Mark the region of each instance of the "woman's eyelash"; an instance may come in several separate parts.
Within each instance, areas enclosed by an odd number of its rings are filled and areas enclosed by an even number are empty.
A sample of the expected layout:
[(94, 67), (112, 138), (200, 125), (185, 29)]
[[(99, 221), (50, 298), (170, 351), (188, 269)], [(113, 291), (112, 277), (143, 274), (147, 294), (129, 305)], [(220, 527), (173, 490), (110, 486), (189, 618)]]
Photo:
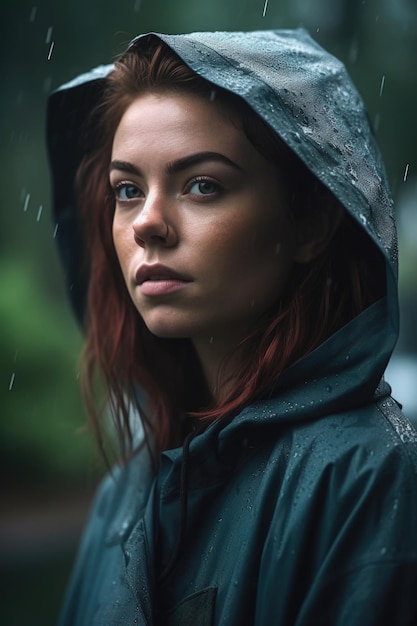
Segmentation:
[[(190, 181), (187, 186), (186, 193), (192, 195), (200, 197), (208, 196), (213, 196), (220, 193), (222, 189), (221, 185), (217, 181), (205, 176), (197, 176)], [(143, 196), (143, 193), (139, 186), (129, 181), (121, 181), (114, 184), (110, 184), (111, 191), (118, 202), (126, 202), (130, 200), (134, 200)]]
[(202, 176), (198, 176), (193, 179), (189, 184), (189, 189), (188, 193), (191, 193), (193, 187), (198, 186), (200, 193), (194, 195), (208, 196), (218, 193), (221, 189), (220, 184), (210, 178)]
[[(121, 181), (111, 186), (113, 193), (117, 200), (122, 201), (126, 201), (140, 197), (142, 193), (139, 187), (133, 183), (126, 181)], [(126, 193), (129, 188), (131, 192), (130, 197), (124, 197), (126, 198), (120, 197), (124, 190)]]

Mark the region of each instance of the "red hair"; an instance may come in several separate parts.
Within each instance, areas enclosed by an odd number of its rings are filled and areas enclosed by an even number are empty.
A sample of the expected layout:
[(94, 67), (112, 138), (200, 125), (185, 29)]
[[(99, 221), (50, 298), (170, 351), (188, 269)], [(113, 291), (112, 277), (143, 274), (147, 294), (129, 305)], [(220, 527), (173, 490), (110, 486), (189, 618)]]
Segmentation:
[(283, 174), (294, 214), (318, 210), (323, 202), (337, 204), (333, 196), (240, 97), (213, 86), (193, 72), (163, 43), (155, 43), (143, 51), (132, 49), (118, 62), (108, 78), (101, 103), (95, 112), (96, 125), (95, 150), (85, 158), (79, 169), (77, 180), (89, 259), (89, 284), (86, 317), (86, 340), (84, 354), (83, 393), (93, 429), (103, 452), (105, 447), (100, 409), (97, 405), (96, 373), (104, 384), (103, 406), (110, 402), (123, 457), (133, 447), (131, 408), (138, 409), (146, 432), (151, 432), (155, 453), (180, 444), (191, 420), (212, 421), (234, 414), (255, 399), (270, 394), (284, 370), (315, 348), (360, 312), (384, 294), (384, 264), (379, 251), (346, 213), (327, 250), (308, 265), (296, 267), (283, 296), (273, 309), (265, 313), (239, 347), (244, 353), (227, 397), (211, 406), (196, 355), (190, 340), (161, 339), (151, 334), (130, 299), (119, 265), (112, 240), (113, 196), (109, 187), (108, 172), (113, 136), (124, 111), (141, 93), (160, 91), (186, 91), (210, 97), (215, 88), (216, 99), (227, 107), (257, 150), (274, 163)]

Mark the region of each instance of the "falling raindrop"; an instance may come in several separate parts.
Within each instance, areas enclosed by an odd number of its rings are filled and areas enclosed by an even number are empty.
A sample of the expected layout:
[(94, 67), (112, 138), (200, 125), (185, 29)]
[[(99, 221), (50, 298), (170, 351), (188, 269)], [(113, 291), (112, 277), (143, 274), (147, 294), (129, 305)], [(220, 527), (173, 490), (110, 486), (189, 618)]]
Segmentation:
[(405, 170), (403, 178), (403, 181), (406, 182), (408, 175), (409, 168), (409, 164), (406, 164)]
[(354, 40), (351, 45), (349, 51), (349, 60), (351, 63), (355, 63), (357, 61), (358, 57), (358, 44), (357, 40)]
[(280, 253), (281, 247), (281, 242), (278, 242), (275, 247), (275, 255), (278, 255)]
[(54, 47), (54, 41), (52, 41), (50, 45), (50, 46), (47, 58), (48, 62), (51, 58)]
[(140, 9), (142, 0), (135, 0), (134, 6), (133, 8), (134, 12), (138, 12)]
[(35, 20), (37, 11), (37, 7), (35, 6), (33, 7), (32, 7), (30, 15), (30, 22), (33, 22)]
[(43, 85), (44, 93), (49, 94), (51, 90), (52, 82), (52, 77), (48, 76), (47, 76), (44, 81), (44, 87)]
[(265, 0), (262, 16), (265, 17), (267, 9), (268, 4), (268, 0)]
[(53, 233), (53, 239), (55, 239), (56, 238), (59, 226), (58, 222), (55, 226)]
[(211, 90), (210, 95), (210, 101), (214, 101), (216, 97), (216, 90)]
[(36, 220), (38, 222), (40, 221), (43, 209), (43, 205), (40, 205), (39, 208)]
[(13, 372), (11, 376), (11, 378), (9, 384), (9, 391), (11, 391), (13, 387), (15, 379), (15, 372)]
[(30, 199), (30, 195), (31, 194), (27, 193), (25, 199), (23, 210), (25, 212), (27, 211), (29, 204)]
[(385, 75), (383, 75), (381, 81), (379, 95), (381, 98), (384, 89), (385, 83)]
[(50, 44), (51, 43), (53, 27), (51, 26), (50, 26), (47, 31), (45, 42), (46, 44)]
[(209, 342), (210, 340), (210, 344), (213, 344), (214, 338), (215, 337), (211, 336)]

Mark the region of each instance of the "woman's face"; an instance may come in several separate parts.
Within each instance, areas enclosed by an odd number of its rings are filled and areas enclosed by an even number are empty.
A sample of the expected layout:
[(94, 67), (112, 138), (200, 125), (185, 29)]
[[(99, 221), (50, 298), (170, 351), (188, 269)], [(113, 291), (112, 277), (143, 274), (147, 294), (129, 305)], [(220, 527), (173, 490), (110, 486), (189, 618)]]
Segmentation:
[(203, 341), (231, 347), (244, 336), (251, 324), (279, 298), (288, 279), (296, 251), (294, 221), (289, 213), (285, 194), (275, 169), (251, 144), (225, 107), (215, 101), (192, 95), (169, 93), (140, 95), (126, 110), (115, 133), (111, 159), (110, 180), (116, 199), (113, 227), (114, 244), (129, 293), (135, 306), (150, 331), (160, 337), (192, 339), (196, 347)]

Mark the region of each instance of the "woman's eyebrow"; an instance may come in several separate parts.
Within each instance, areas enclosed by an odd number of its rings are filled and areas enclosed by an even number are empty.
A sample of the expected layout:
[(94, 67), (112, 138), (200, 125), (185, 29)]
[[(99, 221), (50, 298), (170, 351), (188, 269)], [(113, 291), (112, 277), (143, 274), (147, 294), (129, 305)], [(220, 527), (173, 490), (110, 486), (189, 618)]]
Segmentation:
[(195, 165), (208, 161), (215, 161), (223, 163), (236, 169), (241, 172), (245, 171), (236, 163), (224, 155), (220, 153), (209, 151), (192, 154), (168, 163), (166, 167), (167, 172), (171, 174), (181, 171)]
[(132, 164), (128, 162), (116, 160), (112, 161), (109, 168), (109, 173), (113, 170), (119, 170), (124, 172), (133, 174), (139, 176), (141, 175), (141, 170)]
[[(215, 161), (220, 162), (232, 167), (240, 172), (244, 172), (244, 170), (236, 163), (221, 153), (213, 152), (198, 152), (167, 163), (165, 167), (167, 173), (174, 174), (178, 172), (207, 161)], [(139, 176), (143, 174), (140, 169), (131, 163), (123, 161), (115, 160), (110, 163), (109, 171), (118, 170)]]

